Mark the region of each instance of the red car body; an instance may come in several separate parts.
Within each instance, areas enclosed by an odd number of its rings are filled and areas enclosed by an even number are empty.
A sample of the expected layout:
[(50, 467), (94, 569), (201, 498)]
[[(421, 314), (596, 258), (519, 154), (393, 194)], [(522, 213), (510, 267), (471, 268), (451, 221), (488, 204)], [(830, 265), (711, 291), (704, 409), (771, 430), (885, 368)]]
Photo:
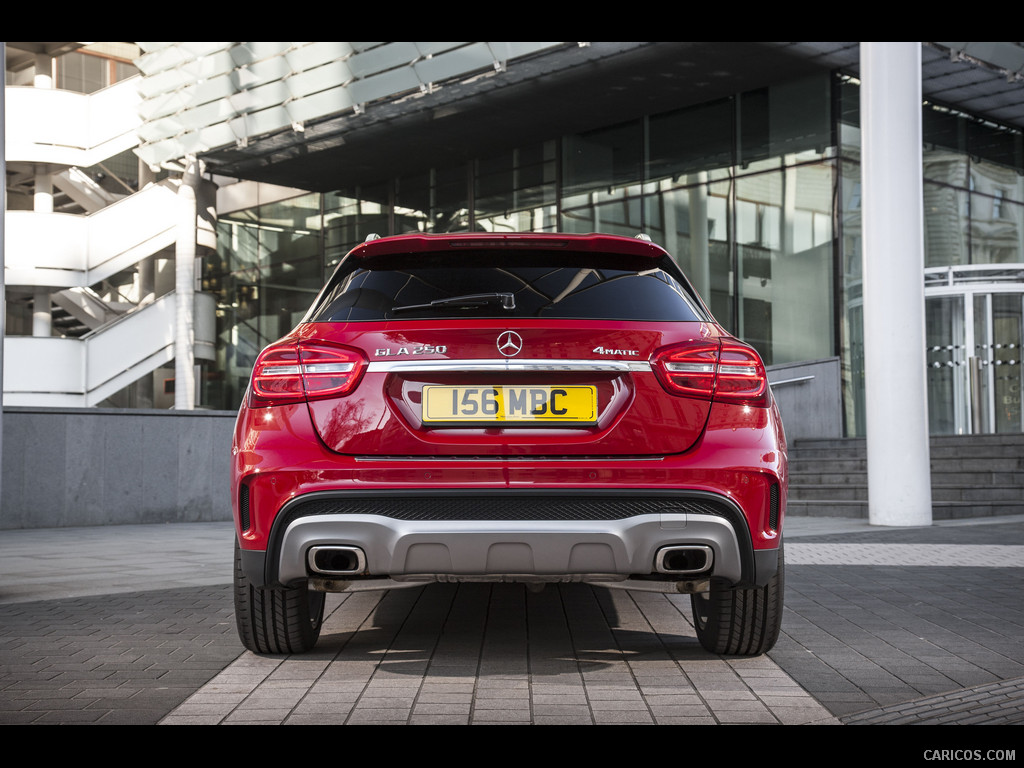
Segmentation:
[(236, 525), (236, 609), (241, 639), (254, 652), (294, 652), (310, 649), (317, 639), (324, 591), (390, 587), (459, 580), (574, 581), (692, 594), (698, 638), (710, 651), (737, 654), (763, 653), (775, 643), (781, 618), (783, 579), (781, 537), (786, 504), (787, 462), (783, 427), (759, 355), (719, 326), (664, 250), (646, 240), (601, 235), (457, 234), (374, 239), (350, 251), (300, 326), (260, 354), (238, 416), (233, 445), (232, 492)]

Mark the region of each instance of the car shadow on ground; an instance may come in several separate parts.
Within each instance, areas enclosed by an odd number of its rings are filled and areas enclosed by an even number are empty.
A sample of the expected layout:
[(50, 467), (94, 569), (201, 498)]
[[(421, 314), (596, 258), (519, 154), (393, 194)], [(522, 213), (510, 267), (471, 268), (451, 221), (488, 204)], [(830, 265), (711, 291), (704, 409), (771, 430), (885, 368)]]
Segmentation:
[(634, 661), (664, 661), (719, 660), (701, 647), (692, 629), (688, 596), (605, 589), (582, 584), (549, 585), (537, 594), (521, 584), (465, 584), (438, 584), (379, 593), (355, 593), (329, 599), (323, 632), (313, 654), (338, 661), (371, 662), (398, 674), (439, 674), (471, 676), (496, 670), (557, 674), (572, 668), (585, 675)]

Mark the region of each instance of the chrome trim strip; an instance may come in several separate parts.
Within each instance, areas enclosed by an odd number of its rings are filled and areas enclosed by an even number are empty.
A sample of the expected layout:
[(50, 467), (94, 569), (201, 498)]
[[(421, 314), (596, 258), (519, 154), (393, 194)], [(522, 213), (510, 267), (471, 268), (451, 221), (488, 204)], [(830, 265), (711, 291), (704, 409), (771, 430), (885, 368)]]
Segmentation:
[(536, 463), (559, 462), (591, 462), (604, 464), (608, 462), (663, 461), (665, 457), (659, 456), (608, 456), (604, 457), (582, 456), (549, 457), (527, 456), (510, 456), (506, 455), (486, 456), (473, 455), (469, 456), (445, 455), (443, 456), (355, 456), (354, 461), (359, 462), (433, 462), (441, 461), (450, 462), (490, 462), (494, 463), (513, 462), (531, 462)]
[(505, 372), (536, 371), (562, 372), (567, 371), (612, 372), (618, 373), (631, 372), (651, 372), (651, 366), (648, 361), (552, 359), (518, 360), (510, 359), (482, 359), (404, 360), (400, 361), (378, 360), (369, 363), (367, 372), (436, 372), (440, 371), (479, 372), (501, 371)]

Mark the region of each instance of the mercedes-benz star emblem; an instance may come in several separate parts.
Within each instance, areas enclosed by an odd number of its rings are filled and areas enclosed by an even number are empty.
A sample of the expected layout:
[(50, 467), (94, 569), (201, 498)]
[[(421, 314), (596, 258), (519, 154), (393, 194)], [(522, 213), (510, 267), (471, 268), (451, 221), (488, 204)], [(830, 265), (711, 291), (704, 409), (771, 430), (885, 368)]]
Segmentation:
[(513, 331), (505, 331), (497, 338), (497, 347), (499, 352), (506, 357), (511, 357), (516, 355), (521, 351), (523, 344), (521, 336), (517, 333)]

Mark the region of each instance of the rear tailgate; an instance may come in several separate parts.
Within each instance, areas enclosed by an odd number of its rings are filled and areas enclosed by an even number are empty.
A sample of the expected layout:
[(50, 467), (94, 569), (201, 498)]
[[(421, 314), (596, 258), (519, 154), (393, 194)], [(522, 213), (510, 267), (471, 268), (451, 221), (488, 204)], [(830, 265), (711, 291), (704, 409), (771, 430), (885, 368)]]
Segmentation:
[(309, 410), (319, 436), (331, 450), (348, 455), (399, 456), (651, 456), (684, 452), (702, 436), (711, 402), (667, 394), (648, 362), (655, 350), (674, 343), (715, 341), (713, 326), (700, 322), (666, 324), (577, 320), (446, 320), (442, 322), (310, 323), (301, 327), (300, 339), (338, 344), (360, 350), (370, 363), (356, 389), (342, 397), (310, 400)]

